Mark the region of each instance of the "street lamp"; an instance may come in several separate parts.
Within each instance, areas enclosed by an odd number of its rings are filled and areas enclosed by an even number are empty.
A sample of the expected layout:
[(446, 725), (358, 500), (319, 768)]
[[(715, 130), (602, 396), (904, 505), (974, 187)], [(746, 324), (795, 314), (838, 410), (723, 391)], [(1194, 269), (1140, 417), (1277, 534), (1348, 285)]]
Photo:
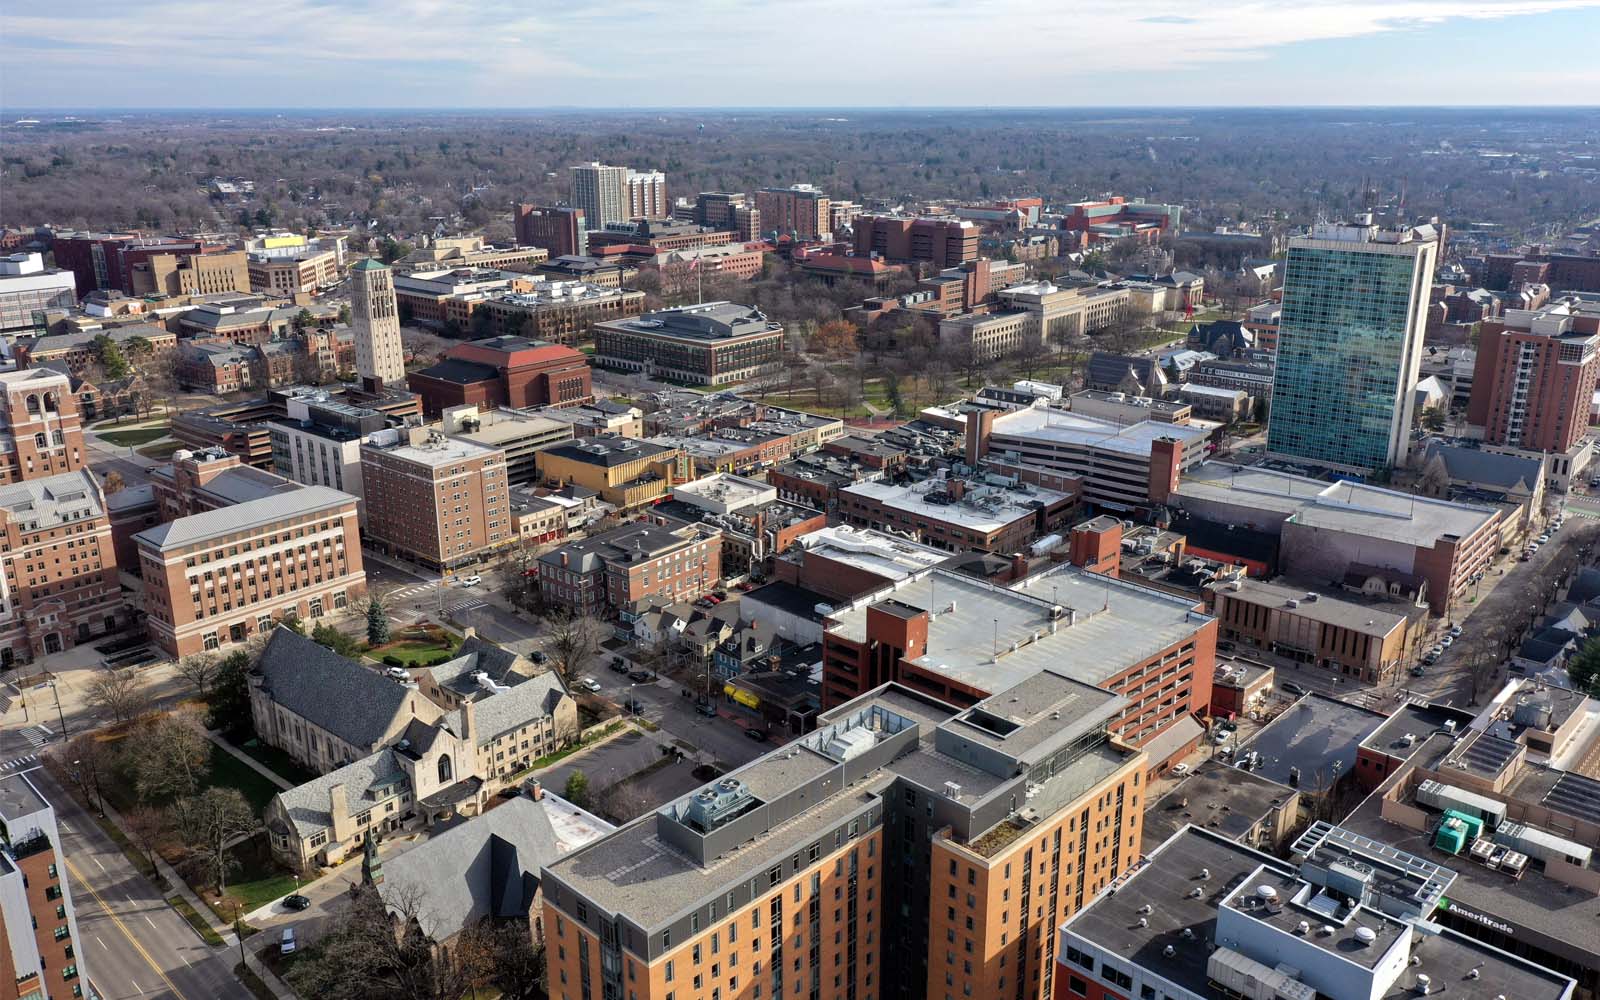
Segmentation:
[(234, 930), (239, 947), (242, 966), (247, 964), (246, 959), (246, 954), (243, 942), (243, 936), (241, 932), (241, 904), (238, 900), (234, 900)]
[(53, 677), (48, 683), (52, 690), (58, 712), (58, 718), (61, 724), (63, 741), (69, 734), (67, 726), (65, 722), (56, 682)]

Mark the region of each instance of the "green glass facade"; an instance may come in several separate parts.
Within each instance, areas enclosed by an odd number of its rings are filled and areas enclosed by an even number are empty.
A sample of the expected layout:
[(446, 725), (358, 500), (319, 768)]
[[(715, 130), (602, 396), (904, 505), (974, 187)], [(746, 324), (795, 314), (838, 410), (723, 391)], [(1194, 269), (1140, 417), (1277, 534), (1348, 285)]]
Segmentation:
[(1286, 263), (1282, 311), (1268, 433), (1268, 452), (1287, 458), (1356, 470), (1372, 470), (1392, 465), (1404, 458), (1413, 408), (1411, 393), (1421, 351), (1423, 310), (1431, 282), (1434, 244), (1378, 244), (1350, 242), (1348, 247), (1330, 246), (1333, 241), (1316, 239), (1292, 245)]

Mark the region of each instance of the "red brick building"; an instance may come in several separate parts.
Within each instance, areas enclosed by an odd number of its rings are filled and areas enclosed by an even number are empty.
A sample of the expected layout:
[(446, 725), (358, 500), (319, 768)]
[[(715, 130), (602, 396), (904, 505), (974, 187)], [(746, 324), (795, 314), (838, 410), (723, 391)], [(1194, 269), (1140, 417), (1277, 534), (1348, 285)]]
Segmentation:
[(858, 256), (878, 255), (890, 261), (930, 262), (939, 267), (955, 267), (978, 257), (979, 227), (970, 221), (948, 218), (918, 218), (882, 215), (861, 215), (854, 222), (854, 249)]
[(1565, 452), (1579, 442), (1587, 431), (1592, 400), (1600, 374), (1600, 315), (1579, 313), (1571, 302), (1562, 301), (1536, 311), (1510, 310), (1504, 318), (1482, 322), (1468, 415), (1469, 423), (1484, 426), (1487, 443), (1538, 451)]
[(514, 208), (514, 221), (517, 243), (522, 246), (542, 247), (548, 250), (551, 259), (563, 256), (587, 254), (586, 222), (583, 210), (575, 207), (520, 204)]
[(407, 375), (408, 388), (422, 398), (425, 415), (436, 418), (446, 407), (469, 404), (485, 409), (501, 406), (516, 408), (546, 405), (574, 405), (592, 401), (591, 373), (587, 356), (571, 348), (509, 335), (456, 345), (447, 352), (445, 361)]
[(0, 373), (0, 383), (4, 386), (0, 430), (0, 485), (76, 471), (84, 467), (84, 445), (77, 397), (72, 390), (72, 379), (58, 370), (42, 368)]
[(673, 602), (697, 598), (713, 588), (721, 576), (722, 533), (698, 524), (673, 529), (638, 521), (562, 546), (541, 556), (538, 565), (540, 591), (546, 603), (578, 613), (593, 614), (649, 599)]

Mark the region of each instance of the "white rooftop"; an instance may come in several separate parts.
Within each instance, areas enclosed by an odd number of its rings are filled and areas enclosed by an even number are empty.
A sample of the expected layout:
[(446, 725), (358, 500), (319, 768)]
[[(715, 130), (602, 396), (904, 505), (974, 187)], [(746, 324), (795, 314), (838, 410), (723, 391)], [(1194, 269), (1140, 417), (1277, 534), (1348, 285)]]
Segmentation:
[[(1178, 439), (1186, 449), (1201, 445), (1208, 436), (1207, 427), (1187, 426), (1146, 420), (1120, 426), (1115, 423), (1049, 407), (1034, 407), (1000, 415), (994, 420), (992, 432), (995, 437), (1029, 438), (1148, 457), (1153, 442), (1164, 439)], [(996, 441), (996, 447), (1003, 448), (1003, 443)]]
[(807, 552), (859, 568), (891, 580), (901, 580), (948, 559), (949, 553), (929, 546), (874, 530), (841, 525), (822, 529), (801, 536), (799, 542)]
[(1036, 501), (1049, 505), (1068, 499), (1066, 494), (1026, 484), (1014, 490), (985, 484), (980, 479), (969, 482), (964, 496), (960, 500), (947, 501), (949, 481), (945, 479), (931, 479), (903, 486), (884, 482), (861, 482), (840, 492), (869, 499), (914, 516), (959, 525), (977, 531), (994, 532), (1024, 517), (1032, 518), (1037, 513), (1031, 502)]

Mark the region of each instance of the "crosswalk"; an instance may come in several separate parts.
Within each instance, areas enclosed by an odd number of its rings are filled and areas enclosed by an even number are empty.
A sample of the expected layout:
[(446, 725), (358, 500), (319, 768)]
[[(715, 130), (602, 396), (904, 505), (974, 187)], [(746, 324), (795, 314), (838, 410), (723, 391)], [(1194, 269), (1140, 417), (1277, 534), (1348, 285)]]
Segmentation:
[(488, 606), (487, 602), (480, 599), (473, 599), (456, 602), (445, 607), (446, 614), (453, 615), (466, 611), (474, 610)]
[[(413, 624), (428, 617), (433, 613), (432, 609), (406, 607), (389, 610), (389, 618), (404, 624)], [(489, 606), (486, 601), (474, 597), (444, 605), (441, 609), (444, 615), (449, 616)]]
[(39, 764), (38, 754), (29, 754), (5, 762), (0, 764), (0, 773), (14, 772), (28, 770)]
[(28, 743), (32, 749), (37, 750), (49, 742), (53, 735), (52, 731), (44, 725), (37, 725), (23, 729), (21, 734), (24, 741)]
[(407, 601), (436, 589), (439, 585), (439, 581), (433, 581), (412, 585), (389, 593), (388, 600), (393, 601)]

